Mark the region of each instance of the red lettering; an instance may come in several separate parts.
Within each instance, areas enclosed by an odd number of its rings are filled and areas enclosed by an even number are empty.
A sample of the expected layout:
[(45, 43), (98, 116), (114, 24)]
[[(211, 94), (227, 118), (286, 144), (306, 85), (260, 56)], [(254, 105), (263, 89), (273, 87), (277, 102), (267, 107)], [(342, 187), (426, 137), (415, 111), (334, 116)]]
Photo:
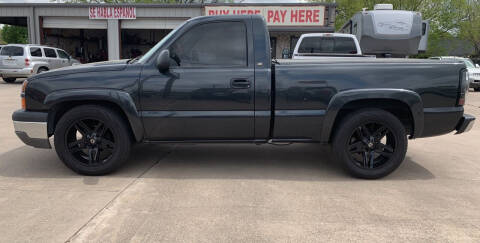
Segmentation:
[(260, 14), (260, 10), (255, 10), (255, 14)]
[(298, 11), (296, 10), (291, 10), (290, 18), (290, 22), (294, 23), (298, 21)]
[(208, 15), (215, 15), (215, 11), (213, 10), (209, 10), (208, 13)]
[(304, 23), (305, 21), (305, 10), (299, 10), (299, 21), (300, 23)]
[(313, 22), (318, 23), (320, 22), (319, 17), (320, 13), (319, 15), (320, 10), (314, 10), (313, 13)]
[(90, 18), (95, 18), (96, 17), (95, 12), (95, 8), (90, 8)]
[(271, 20), (274, 16), (274, 12), (272, 10), (268, 10), (267, 15), (267, 21), (268, 23), (273, 22)]
[(306, 22), (310, 22), (311, 24), (312, 20), (312, 11), (311, 10), (307, 10), (306, 13)]
[(280, 22), (280, 16), (278, 11), (275, 11), (274, 18), (274, 23), (276, 23)]
[(281, 17), (281, 22), (284, 23), (285, 22), (285, 18), (287, 10), (282, 10), (284, 11), (280, 11)]

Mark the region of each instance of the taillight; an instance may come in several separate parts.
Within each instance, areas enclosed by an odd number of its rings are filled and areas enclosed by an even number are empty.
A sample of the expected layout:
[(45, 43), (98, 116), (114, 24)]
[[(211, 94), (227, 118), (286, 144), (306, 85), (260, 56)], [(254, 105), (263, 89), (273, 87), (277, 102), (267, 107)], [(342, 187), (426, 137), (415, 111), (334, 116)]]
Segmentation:
[(23, 110), (26, 110), (25, 92), (25, 91), (28, 84), (28, 81), (25, 80), (23, 83), (21, 91), (21, 106)]
[(461, 73), (460, 80), (460, 85), (459, 90), (460, 88), (459, 95), (457, 101), (457, 106), (464, 106), (465, 102), (465, 99), (468, 92), (469, 86), (469, 81), (468, 74), (467, 70), (463, 70)]
[(30, 64), (30, 60), (27, 58), (25, 58), (25, 65), (27, 68)]

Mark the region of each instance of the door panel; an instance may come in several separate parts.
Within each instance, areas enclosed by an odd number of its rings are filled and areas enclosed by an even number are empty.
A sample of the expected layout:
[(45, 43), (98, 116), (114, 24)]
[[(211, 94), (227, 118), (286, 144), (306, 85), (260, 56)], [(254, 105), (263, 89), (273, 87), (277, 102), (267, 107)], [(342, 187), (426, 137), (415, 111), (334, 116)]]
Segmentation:
[(232, 84), (232, 80), (247, 80), (254, 81), (253, 69), (231, 69), (219, 68), (207, 69), (203, 68), (173, 69), (168, 74), (160, 74), (155, 67), (148, 69), (144, 69), (142, 84), (142, 113), (145, 128), (148, 139), (157, 140), (208, 140), (253, 139), (254, 133), (254, 109), (253, 86), (239, 88)]
[(214, 21), (193, 26), (184, 33), (171, 45), (165, 49), (170, 50), (171, 64), (169, 71), (163, 74), (153, 64), (145, 66), (142, 73), (142, 88), (141, 93), (142, 115), (148, 140), (254, 140), (254, 75), (253, 54), (249, 54), (247, 46), (253, 46), (251, 37), (245, 21)]

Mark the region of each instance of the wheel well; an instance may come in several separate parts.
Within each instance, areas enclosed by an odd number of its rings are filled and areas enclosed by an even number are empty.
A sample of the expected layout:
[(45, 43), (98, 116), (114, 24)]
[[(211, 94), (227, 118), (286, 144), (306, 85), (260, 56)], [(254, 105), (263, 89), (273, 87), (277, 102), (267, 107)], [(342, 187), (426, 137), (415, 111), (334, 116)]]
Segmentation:
[[(357, 100), (346, 103), (341, 109), (338, 113), (335, 119), (333, 129), (332, 131), (337, 131), (338, 127), (342, 120), (349, 114), (354, 111), (365, 108), (375, 108), (384, 110), (391, 113), (399, 119), (404, 126), (406, 130), (408, 135), (413, 135), (414, 127), (414, 122), (412, 114), (409, 106), (405, 103), (397, 100), (389, 99), (364, 99), (362, 100)], [(333, 138), (334, 132), (330, 133), (330, 138), (329, 142)]]
[(57, 104), (52, 107), (48, 117), (48, 136), (53, 135), (56, 126), (61, 117), (68, 111), (75, 107), (83, 105), (97, 105), (105, 107), (110, 109), (114, 111), (122, 117), (126, 123), (131, 137), (133, 142), (135, 139), (135, 137), (128, 118), (123, 110), (118, 105), (113, 102), (106, 101), (100, 100), (89, 100), (85, 101), (68, 101)]
[(40, 66), (40, 68), (39, 66), (37, 70), (43, 68), (47, 70), (49, 70), (49, 68), (45, 66)]

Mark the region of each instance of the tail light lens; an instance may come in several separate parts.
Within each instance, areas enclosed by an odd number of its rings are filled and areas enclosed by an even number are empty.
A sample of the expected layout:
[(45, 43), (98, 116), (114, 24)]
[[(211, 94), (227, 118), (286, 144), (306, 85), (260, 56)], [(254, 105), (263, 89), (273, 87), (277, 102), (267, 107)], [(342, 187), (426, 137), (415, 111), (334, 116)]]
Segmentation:
[(30, 60), (27, 58), (25, 58), (25, 65), (27, 68), (30, 64)]
[(457, 106), (462, 106), (465, 104), (465, 100), (468, 92), (469, 86), (469, 79), (467, 70), (463, 70), (461, 74), (460, 85), (459, 90), (460, 88), (459, 96), (457, 102)]
[(26, 88), (28, 84), (28, 81), (24, 81), (22, 86), (21, 93), (21, 106), (23, 110), (26, 110), (25, 92)]

